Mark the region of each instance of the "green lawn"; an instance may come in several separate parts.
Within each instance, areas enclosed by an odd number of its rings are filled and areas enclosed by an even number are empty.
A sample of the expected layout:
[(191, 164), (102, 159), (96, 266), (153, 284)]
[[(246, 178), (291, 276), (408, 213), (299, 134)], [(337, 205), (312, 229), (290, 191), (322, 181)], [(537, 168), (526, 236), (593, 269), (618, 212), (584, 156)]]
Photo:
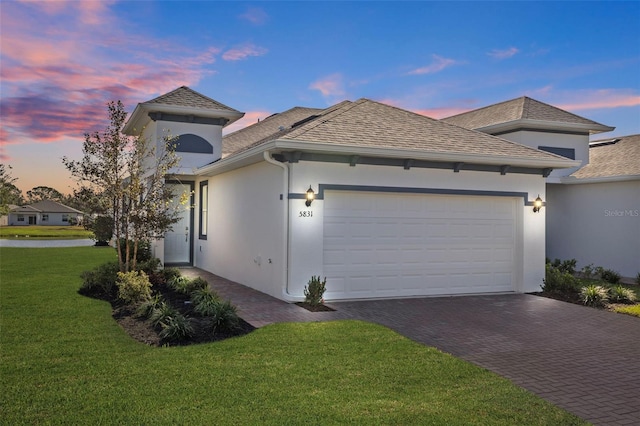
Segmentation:
[(35, 249), (0, 248), (1, 283), (0, 300), (0, 416), (3, 424), (344, 424), (490, 425), (495, 424), (560, 425), (580, 424), (584, 422), (487, 371), (403, 337), (383, 327), (357, 321), (271, 325), (239, 338), (208, 344), (166, 348), (149, 347), (130, 339), (111, 317), (110, 304), (77, 295), (80, 272), (116, 257), (112, 248), (83, 247), (77, 248)]
[(35, 239), (78, 239), (91, 238), (94, 234), (80, 226), (47, 226), (31, 225), (29, 226), (4, 226), (0, 227), (0, 238), (15, 239), (24, 239), (28, 238)]

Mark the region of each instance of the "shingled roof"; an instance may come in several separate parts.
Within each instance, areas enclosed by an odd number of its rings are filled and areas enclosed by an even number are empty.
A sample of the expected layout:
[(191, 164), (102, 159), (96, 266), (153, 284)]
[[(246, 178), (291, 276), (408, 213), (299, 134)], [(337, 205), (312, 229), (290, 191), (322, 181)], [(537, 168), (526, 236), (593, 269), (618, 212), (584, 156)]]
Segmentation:
[[(413, 150), (424, 152), (452, 154), (471, 154), (494, 157), (553, 160), (564, 158), (480, 132), (474, 131), (398, 108), (363, 98), (353, 102), (345, 102), (329, 108), (317, 116), (282, 130), (250, 144), (246, 144), (237, 153), (272, 140), (284, 140), (356, 147), (368, 147)], [(257, 122), (254, 126), (262, 124)]]
[(73, 208), (51, 200), (43, 200), (33, 204), (24, 206), (17, 207), (11, 210), (12, 212), (17, 213), (23, 212), (26, 213), (32, 212), (55, 213), (75, 213), (82, 214), (83, 212)]
[(186, 86), (181, 86), (181, 87), (148, 101), (144, 102), (146, 104), (158, 104), (189, 107), (207, 109), (223, 110), (240, 113), (238, 111), (219, 102), (195, 91)]
[(282, 131), (282, 129), (289, 128), (295, 123), (308, 118), (313, 117), (321, 113), (323, 109), (299, 107), (295, 107), (281, 113), (273, 114), (263, 120), (224, 136), (222, 150), (223, 156), (228, 155), (256, 142), (265, 139)]
[(583, 179), (622, 176), (640, 176), (640, 134), (632, 135), (604, 140), (592, 141), (589, 150), (590, 163), (573, 173), (572, 176), (578, 179)]
[(525, 96), (445, 118), (442, 120), (462, 127), (477, 130), (499, 124), (524, 120), (557, 123), (574, 124), (585, 126), (594, 133), (613, 130), (612, 128), (545, 103), (544, 103)]

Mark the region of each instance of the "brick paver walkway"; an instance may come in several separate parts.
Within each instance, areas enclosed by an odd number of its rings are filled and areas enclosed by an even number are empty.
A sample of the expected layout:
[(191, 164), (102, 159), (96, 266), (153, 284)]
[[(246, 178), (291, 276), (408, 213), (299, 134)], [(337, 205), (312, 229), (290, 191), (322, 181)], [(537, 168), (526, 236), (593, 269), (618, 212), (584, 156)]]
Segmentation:
[(338, 310), (327, 313), (312, 313), (254, 290), (197, 269), (184, 269), (184, 275), (203, 276), (217, 292), (238, 306), (242, 318), (257, 327), (276, 322), (322, 321), (337, 319), (359, 319), (384, 325), (414, 340), (440, 349), (506, 377), (516, 384), (596, 425), (640, 425), (640, 319), (530, 295), (503, 295), (402, 299), (331, 303)]

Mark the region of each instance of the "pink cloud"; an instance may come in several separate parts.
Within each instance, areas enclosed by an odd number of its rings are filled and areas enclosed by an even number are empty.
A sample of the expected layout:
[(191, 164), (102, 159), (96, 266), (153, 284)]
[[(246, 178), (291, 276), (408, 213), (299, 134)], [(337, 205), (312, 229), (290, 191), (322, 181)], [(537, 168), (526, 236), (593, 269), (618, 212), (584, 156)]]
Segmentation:
[(261, 25), (265, 23), (268, 19), (268, 15), (263, 9), (255, 7), (250, 7), (245, 13), (240, 15), (239, 17), (255, 25)]
[(161, 51), (158, 40), (126, 32), (127, 25), (114, 16), (109, 8), (110, 2), (10, 2), (3, 5), (3, 12), (0, 16), (3, 33), (0, 43), (0, 69), (2, 130), (0, 134), (0, 145), (25, 141), (45, 143), (59, 140), (64, 137), (81, 139), (84, 133), (99, 130), (106, 124), (106, 102), (121, 99), (130, 111), (137, 102), (146, 100), (182, 85), (195, 85), (204, 76), (216, 73), (211, 67), (221, 50), (212, 46), (203, 50), (192, 50), (163, 39)]
[(598, 109), (605, 109), (625, 107), (631, 107), (640, 106), (640, 95), (631, 90), (615, 89), (602, 89), (598, 90), (582, 90), (561, 96), (555, 105), (563, 109), (570, 111)]
[(248, 57), (255, 56), (261, 56), (265, 55), (268, 51), (267, 49), (257, 46), (253, 44), (245, 44), (245, 45), (234, 48), (227, 51), (222, 55), (222, 59), (229, 61), (234, 61), (247, 59)]
[(343, 76), (339, 73), (335, 73), (317, 80), (310, 84), (309, 88), (320, 91), (324, 97), (340, 97), (345, 95), (343, 80)]
[(431, 74), (439, 72), (451, 66), (460, 63), (455, 60), (449, 58), (445, 58), (435, 54), (431, 56), (433, 60), (432, 63), (424, 67), (418, 68), (407, 73), (410, 75), (416, 75)]
[(487, 55), (495, 59), (506, 59), (512, 57), (518, 53), (519, 53), (519, 49), (515, 47), (509, 47), (511, 48), (503, 49), (494, 49), (491, 51), (487, 53)]

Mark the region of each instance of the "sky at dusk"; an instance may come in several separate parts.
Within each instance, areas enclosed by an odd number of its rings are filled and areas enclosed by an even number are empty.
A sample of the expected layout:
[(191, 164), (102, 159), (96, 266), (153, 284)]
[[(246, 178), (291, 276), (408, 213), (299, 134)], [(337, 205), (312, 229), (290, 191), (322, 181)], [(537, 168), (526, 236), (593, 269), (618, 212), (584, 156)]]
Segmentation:
[(526, 95), (617, 129), (611, 133), (596, 135), (594, 139), (640, 133), (640, 2), (321, 2), (21, 1), (3, 0), (0, 4), (0, 162), (11, 165), (16, 186), (25, 192), (35, 186), (46, 185), (68, 194), (75, 187), (60, 158), (80, 159), (84, 134), (105, 129), (108, 101), (120, 99), (131, 112), (135, 105), (185, 85), (247, 114), (228, 132), (294, 106), (325, 107), (346, 99), (369, 98), (433, 117), (439, 118)]

